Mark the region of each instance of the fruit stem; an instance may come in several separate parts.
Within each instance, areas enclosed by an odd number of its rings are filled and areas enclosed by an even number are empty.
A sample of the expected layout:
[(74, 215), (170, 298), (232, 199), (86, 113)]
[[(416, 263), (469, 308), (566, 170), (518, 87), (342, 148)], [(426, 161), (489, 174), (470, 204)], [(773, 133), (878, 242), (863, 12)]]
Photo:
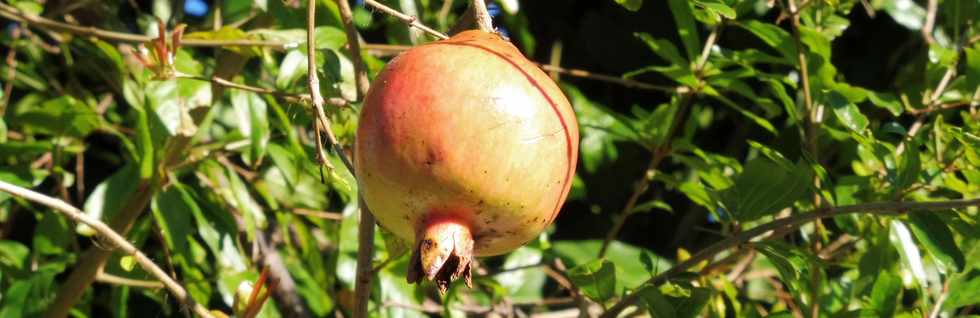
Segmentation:
[(492, 20), (485, 3), (485, 0), (472, 0), (471, 5), (476, 23), (479, 29), (485, 32), (492, 33), (495, 31), (492, 24)]
[(478, 29), (485, 32), (491, 33), (495, 32), (490, 14), (489, 13), (486, 6), (485, 0), (471, 0), (470, 5), (460, 18), (458, 22), (450, 29), (449, 34), (453, 35), (467, 30)]
[(423, 277), (436, 283), (440, 293), (446, 293), (450, 283), (462, 277), (468, 287), (472, 287), (471, 272), (471, 262), (473, 258), (473, 239), (469, 226), (451, 218), (438, 218), (426, 222), (423, 228), (416, 236), (416, 245), (410, 261), (407, 278), (409, 283), (420, 282)]

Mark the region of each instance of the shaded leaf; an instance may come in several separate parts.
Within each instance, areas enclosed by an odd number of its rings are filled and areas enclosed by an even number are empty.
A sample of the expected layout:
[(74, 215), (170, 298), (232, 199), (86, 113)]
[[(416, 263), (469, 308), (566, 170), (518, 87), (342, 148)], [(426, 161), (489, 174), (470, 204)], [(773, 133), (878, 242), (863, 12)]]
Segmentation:
[(583, 294), (591, 299), (601, 303), (613, 297), (616, 292), (616, 274), (615, 265), (605, 259), (598, 259), (572, 268), (567, 271), (568, 276), (572, 283), (579, 288)]
[(870, 308), (866, 309), (873, 311), (875, 316), (888, 318), (893, 316), (895, 312), (898, 300), (899, 293), (901, 292), (901, 278), (889, 272), (883, 272), (878, 274), (877, 278), (874, 284), (870, 297)]
[(957, 272), (965, 268), (965, 259), (963, 254), (955, 242), (953, 234), (943, 220), (932, 212), (914, 212), (909, 214), (909, 224), (913, 233), (918, 240), (934, 258), (940, 262), (943, 266), (952, 272)]
[[(675, 22), (681, 40), (684, 44), (684, 47), (688, 61), (695, 61), (701, 52), (701, 40), (699, 36), (693, 13), (692, 5), (690, 1), (684, 0), (667, 0), (669, 6)], [(687, 64), (683, 66), (689, 67)]]
[(735, 185), (723, 191), (721, 195), (725, 204), (729, 208), (736, 219), (742, 221), (751, 221), (767, 215), (773, 214), (791, 205), (798, 200), (803, 199), (810, 193), (810, 183), (813, 177), (812, 171), (801, 162), (796, 165), (796, 169), (788, 169), (766, 158), (757, 158), (746, 163), (742, 173), (735, 180)]
[(89, 106), (68, 95), (67, 95), (45, 101), (39, 105), (32, 105), (26, 109), (16, 109), (14, 120), (21, 126), (37, 133), (80, 138), (86, 136), (101, 125), (101, 120), (97, 113)]
[(614, 1), (628, 10), (631, 11), (637, 11), (642, 7), (643, 1), (644, 0), (616, 0)]
[(794, 42), (790, 34), (781, 28), (775, 25), (754, 20), (751, 20), (736, 24), (751, 32), (764, 42), (779, 52), (786, 61), (792, 61), (796, 54), (796, 50)]

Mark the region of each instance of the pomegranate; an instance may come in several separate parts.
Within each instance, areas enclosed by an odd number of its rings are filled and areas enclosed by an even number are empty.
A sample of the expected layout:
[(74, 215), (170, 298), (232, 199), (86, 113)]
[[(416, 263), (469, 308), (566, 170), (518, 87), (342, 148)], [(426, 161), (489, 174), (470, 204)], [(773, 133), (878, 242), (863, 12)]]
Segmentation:
[(474, 30), (463, 32), (448, 39), (414, 47), (393, 59), (372, 83), (362, 111), (355, 146), (355, 167), (365, 203), (375, 215), (380, 225), (401, 238), (416, 242), (407, 276), (409, 283), (419, 282), (424, 277), (435, 282), (442, 292), (450, 282), (461, 277), (471, 286), (470, 264), (474, 256), (491, 256), (509, 252), (537, 237), (556, 217), (569, 191), (576, 165), (579, 139), (577, 123), (568, 101), (554, 82), (510, 43), (495, 34)]

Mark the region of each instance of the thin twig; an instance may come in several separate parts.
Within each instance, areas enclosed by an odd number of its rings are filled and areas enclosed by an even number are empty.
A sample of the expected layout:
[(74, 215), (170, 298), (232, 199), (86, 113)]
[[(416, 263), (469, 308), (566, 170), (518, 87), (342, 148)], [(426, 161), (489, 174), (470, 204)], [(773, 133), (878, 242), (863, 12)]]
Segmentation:
[[(156, 37), (120, 32), (110, 31), (93, 27), (79, 26), (53, 20), (38, 16), (29, 15), (21, 12), (15, 8), (0, 2), (0, 17), (15, 21), (21, 22), (44, 29), (86, 36), (91, 36), (107, 40), (125, 42), (141, 43), (152, 41)], [(227, 40), (183, 39), (181, 45), (193, 47), (235, 47), (252, 46), (269, 47), (283, 49), (297, 46), (299, 43), (289, 43), (273, 41), (249, 40), (250, 39)]]
[(294, 208), (290, 211), (296, 214), (314, 217), (324, 219), (338, 221), (342, 220), (343, 218), (342, 214), (335, 212), (329, 212), (319, 211), (302, 208)]
[[(274, 283), (269, 285), (276, 302), (279, 306), (285, 316), (301, 318), (311, 316), (302, 299), (299, 295), (296, 289), (297, 284), (290, 274), (275, 245), (268, 237), (273, 236), (261, 231), (257, 231), (255, 238), (257, 244), (261, 255), (259, 259), (260, 266), (268, 269), (268, 273)], [(276, 228), (271, 225), (270, 228)]]
[(87, 225), (109, 241), (127, 255), (132, 256), (141, 267), (160, 281), (170, 292), (176, 300), (189, 307), (198, 315), (202, 317), (212, 317), (207, 309), (194, 301), (183, 287), (175, 281), (162, 269), (121, 235), (104, 223), (88, 215), (63, 201), (0, 180), (0, 191), (6, 192), (12, 195), (47, 206), (75, 221)]
[(11, 32), (10, 44), (5, 61), (7, 67), (7, 71), (5, 80), (5, 84), (3, 88), (3, 98), (0, 102), (0, 119), (4, 116), (7, 107), (11, 99), (13, 84), (16, 73), (17, 60), (16, 59), (16, 45), (21, 35), (21, 26), (16, 26)]
[(937, 299), (935, 303), (933, 308), (928, 317), (931, 318), (937, 318), (941, 312), (942, 306), (948, 296), (949, 290), (949, 281), (948, 279), (944, 282), (941, 293)]
[[(811, 89), (806, 53), (806, 48), (802, 42), (800, 33), (801, 23), (799, 14), (804, 6), (797, 7), (796, 0), (788, 0), (788, 7), (792, 15), (791, 19), (794, 42), (797, 53), (797, 61), (800, 72), (802, 87), (804, 98), (804, 104), (807, 115), (805, 130), (805, 140), (806, 150), (816, 163), (820, 164), (819, 157), (818, 141), (819, 128), (823, 115), (823, 106), (814, 106)], [(821, 196), (816, 192), (813, 196), (814, 205), (819, 207), (822, 203)], [(820, 178), (815, 176), (812, 181), (815, 187), (820, 188)], [(814, 1), (806, 1), (809, 3)]]
[(127, 278), (109, 274), (107, 273), (101, 272), (96, 275), (96, 281), (102, 283), (114, 285), (142, 288), (153, 289), (159, 289), (164, 287), (164, 284), (158, 281), (140, 280)]
[(445, 34), (437, 31), (419, 22), (417, 17), (407, 15), (380, 3), (375, 0), (364, 0), (364, 3), (373, 7), (387, 14), (399, 19), (410, 26), (423, 31), (441, 40), (450, 38)]
[[(811, 212), (798, 214), (772, 221), (755, 227), (718, 242), (700, 251), (685, 261), (677, 264), (670, 269), (647, 280), (644, 284), (658, 284), (704, 261), (712, 259), (715, 255), (730, 248), (743, 244), (762, 234), (775, 230), (786, 228), (795, 228), (815, 220), (848, 214), (858, 213), (881, 214), (900, 214), (909, 211), (931, 211), (946, 210), (970, 207), (980, 207), (980, 199), (956, 200), (925, 202), (877, 202), (834, 207), (827, 207), (815, 210)], [(630, 293), (603, 314), (602, 318), (614, 318), (620, 312), (637, 301), (638, 297), (637, 293)]]
[[(348, 3), (341, 4), (338, 1), (338, 7), (340, 12), (341, 18), (348, 41), (348, 47), (351, 54), (351, 60), (355, 70), (362, 70), (367, 69), (361, 56), (360, 38), (353, 21), (353, 14)], [(370, 84), (367, 72), (356, 72), (355, 77), (355, 83), (357, 91), (357, 100), (362, 100)]]
[[(953, 64), (948, 67), (943, 77), (931, 94), (927, 95), (929, 99), (922, 102), (926, 105), (926, 109), (933, 109), (950, 82), (955, 77), (957, 64)], [(896, 147), (896, 156), (901, 155), (904, 151), (908, 140), (912, 140), (916, 135), (925, 122), (930, 112), (925, 112), (919, 114), (907, 133), (905, 140)]]
[[(79, 258), (68, 277), (61, 286), (54, 301), (49, 305), (43, 317), (59, 318), (66, 317), (69, 311), (81, 297), (94, 280), (97, 273), (101, 270), (112, 254), (112, 251), (94, 246), (89, 248)], [(109, 224), (111, 228), (121, 235), (125, 235), (132, 227), (138, 217), (150, 202), (153, 194), (160, 185), (160, 179), (152, 178), (133, 185), (136, 189), (123, 204)]]
[[(358, 248), (355, 284), (355, 301), (353, 313), (353, 318), (363, 318), (368, 317), (368, 304), (371, 292), (371, 283), (374, 273), (372, 263), (374, 252), (375, 218), (363, 200), (363, 196), (359, 192), (358, 199), (358, 204), (360, 212), (358, 231)], [(341, 19), (345, 26), (351, 55), (360, 58), (359, 37), (353, 24), (352, 11), (347, 0), (336, 0), (341, 15)], [(354, 63), (355, 72), (358, 83), (357, 88), (359, 98), (363, 98), (369, 90), (367, 71), (363, 63)], [(337, 151), (352, 175), (356, 173), (348, 157), (339, 149), (339, 145), (329, 130), (327, 134), (333, 146)]]
[(938, 6), (938, 0), (928, 0), (926, 19), (922, 28), (921, 27), (921, 32), (924, 40), (927, 44), (931, 44), (935, 41), (932, 35), (935, 23)]

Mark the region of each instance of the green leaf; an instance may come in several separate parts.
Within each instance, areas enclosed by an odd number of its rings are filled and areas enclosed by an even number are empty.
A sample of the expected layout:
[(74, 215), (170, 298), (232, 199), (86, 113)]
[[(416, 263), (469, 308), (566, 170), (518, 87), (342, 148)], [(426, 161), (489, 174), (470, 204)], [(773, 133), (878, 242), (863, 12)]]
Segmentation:
[(920, 251), (915, 243), (909, 230), (904, 224), (897, 220), (891, 220), (890, 225), (890, 238), (891, 242), (897, 249), (907, 269), (911, 271), (912, 275), (918, 282), (922, 286), (926, 286), (928, 281)]
[[(95, 187), (91, 194), (88, 195), (83, 206), (83, 211), (90, 216), (97, 219), (108, 220), (112, 219), (135, 192), (137, 187), (141, 185), (138, 172), (135, 166), (128, 163), (107, 179)], [(89, 236), (96, 235), (95, 230), (84, 224), (78, 224), (75, 231), (82, 235)]]
[(719, 101), (724, 105), (729, 107), (751, 120), (756, 124), (765, 129), (770, 133), (777, 134), (777, 131), (769, 121), (748, 110), (743, 108), (733, 101), (729, 99), (713, 88), (709, 86), (704, 88), (704, 93), (714, 98)]
[[(687, 0), (669, 0), (667, 1), (677, 27), (678, 33), (684, 46), (688, 61), (693, 61), (697, 59), (701, 51), (701, 40), (699, 36), (693, 13), (691, 2)], [(692, 67), (689, 65), (683, 65), (686, 67)]]
[(923, 21), (925, 21), (926, 11), (923, 7), (914, 1), (884, 1), (882, 6), (885, 12), (899, 24), (911, 30), (920, 30), (923, 25)]
[(727, 19), (736, 19), (736, 11), (721, 0), (694, 0), (695, 5), (702, 7), (706, 10), (725, 17)]
[(875, 235), (869, 238), (869, 245), (866, 252), (862, 255), (859, 261), (858, 266), (860, 277), (876, 277), (879, 273), (892, 271), (897, 268), (897, 263), (899, 256), (896, 250), (889, 244), (887, 234), (882, 231), (879, 235)]
[(942, 307), (949, 309), (953, 309), (965, 306), (980, 304), (980, 271), (974, 270), (968, 274), (964, 273), (956, 276), (950, 280), (948, 298)]
[(347, 42), (346, 33), (339, 28), (330, 26), (319, 26), (321, 27), (316, 27), (314, 32), (316, 39), (316, 45), (317, 49), (324, 50), (324, 49), (333, 50), (342, 49)]
[(659, 287), (648, 285), (635, 292), (637, 293), (643, 302), (651, 317), (656, 318), (672, 318), (676, 317), (675, 309), (665, 296), (661, 293)]
[(581, 91), (570, 85), (563, 85), (562, 89), (567, 95), (575, 111), (581, 131), (580, 146), (579, 150), (583, 166), (586, 172), (592, 173), (605, 163), (614, 162), (618, 157), (618, 151), (615, 142), (624, 139), (623, 133), (628, 133), (630, 129), (617, 117), (612, 115), (612, 111), (590, 101)]
[(794, 41), (790, 34), (781, 28), (775, 25), (754, 20), (750, 20), (742, 23), (737, 23), (740, 27), (744, 28), (755, 35), (764, 42), (778, 51), (786, 61), (793, 61), (797, 53), (795, 46)]
[(5, 240), (0, 240), (0, 266), (7, 269), (11, 269), (15, 271), (20, 271), (25, 269), (30, 251), (27, 247), (20, 243), (15, 241)]
[(826, 94), (826, 102), (833, 110), (837, 118), (844, 126), (853, 131), (858, 133), (862, 133), (869, 123), (867, 117), (863, 115), (857, 105), (850, 101), (842, 94), (835, 90)]
[(964, 49), (966, 74), (966, 87), (980, 87), (980, 42), (972, 46), (974, 47)]
[(645, 43), (650, 49), (652, 51), (666, 61), (674, 65), (686, 65), (689, 61), (681, 56), (676, 46), (668, 40), (653, 38), (650, 34), (639, 32), (641, 33), (634, 33), (634, 35)]
[(690, 289), (690, 295), (687, 297), (672, 297), (670, 298), (673, 303), (675, 308), (677, 308), (676, 317), (681, 318), (692, 318), (699, 317), (711, 298), (713, 293), (711, 289), (702, 287), (694, 287)]
[(888, 110), (892, 115), (897, 117), (903, 113), (904, 109), (901, 103), (898, 99), (894, 94), (869, 91), (868, 98), (871, 103), (876, 106)]
[(907, 143), (906, 151), (898, 159), (898, 170), (895, 176), (893, 189), (894, 193), (900, 193), (919, 180), (919, 175), (922, 169), (918, 143), (914, 138)]
[[(532, 267), (519, 270), (512, 270), (495, 275), (494, 278), (506, 291), (506, 295), (515, 301), (520, 302), (530, 302), (542, 300), (542, 288), (546, 281), (546, 276), (541, 267)], [(501, 268), (505, 270), (524, 266), (528, 266), (541, 263), (543, 258), (541, 250), (533, 247), (524, 246), (508, 254)]]
[(41, 218), (35, 232), (33, 239), (33, 250), (41, 255), (61, 256), (71, 249), (71, 245), (73, 241), (73, 235), (72, 230), (66, 218), (54, 213), (48, 213), (40, 216)]
[(166, 190), (157, 194), (153, 199), (151, 203), (151, 210), (155, 221), (161, 232), (168, 249), (177, 254), (188, 253), (188, 236), (192, 236), (192, 209), (199, 209), (194, 201), (185, 193), (176, 187), (171, 187)]
[(327, 316), (334, 307), (333, 300), (323, 287), (322, 283), (317, 281), (307, 270), (308, 267), (294, 258), (285, 258), (286, 266), (290, 275), (296, 282), (296, 291), (304, 300), (313, 315), (319, 317)]
[(283, 59), (280, 65), (277, 73), (275, 82), (278, 89), (283, 90), (290, 88), (297, 79), (307, 74), (307, 55), (298, 50), (290, 50)]
[(943, 220), (932, 212), (914, 212), (909, 214), (909, 225), (913, 233), (918, 240), (933, 257), (944, 267), (952, 272), (957, 272), (966, 268), (965, 259), (963, 254), (957, 245), (954, 239), (953, 234)]
[(257, 167), (261, 162), (265, 154), (270, 136), (268, 117), (267, 105), (263, 99), (255, 93), (249, 92), (242, 90), (231, 90), (231, 102), (238, 120), (238, 124), (239, 131), (250, 139), (250, 146), (247, 151), (246, 162), (253, 167)]
[[(215, 31), (201, 31), (188, 33), (184, 35), (183, 39), (212, 40), (254, 40), (253, 36), (234, 26), (225, 26), (220, 29)], [(249, 56), (257, 56), (261, 54), (261, 52), (258, 47), (250, 46), (224, 46), (221, 48), (244, 55)]]
[(616, 292), (616, 274), (615, 265), (605, 259), (599, 259), (572, 268), (567, 271), (568, 276), (572, 283), (580, 289), (584, 295), (595, 301), (602, 303), (612, 298)]
[(661, 200), (652, 200), (637, 205), (634, 207), (633, 212), (648, 212), (654, 209), (657, 209), (669, 212), (674, 212), (671, 206), (665, 202)]
[[(664, 271), (672, 265), (670, 261), (660, 257), (644, 249), (617, 241), (612, 241), (608, 248), (605, 259), (616, 264), (617, 295), (628, 289), (637, 288), (652, 275)], [(602, 243), (601, 240), (584, 240), (582, 241), (562, 241), (554, 242), (550, 251), (563, 261), (569, 267), (574, 267), (594, 261)], [(657, 272), (651, 273), (642, 262), (637, 261), (644, 254), (652, 255), (652, 266)]]
[(799, 27), (800, 40), (806, 47), (809, 51), (815, 54), (825, 62), (830, 60), (831, 56), (831, 39), (823, 33), (811, 27), (803, 26)]
[(769, 242), (761, 242), (755, 244), (755, 249), (766, 256), (769, 261), (776, 267), (784, 281), (791, 284), (796, 284), (799, 280), (804, 279), (803, 273), (808, 270), (811, 260), (807, 253), (800, 250), (796, 247), (779, 241), (771, 241)]
[(795, 169), (787, 169), (783, 166), (766, 158), (755, 158), (746, 163), (742, 173), (735, 180), (735, 185), (723, 191), (721, 195), (725, 204), (737, 220), (744, 221), (755, 220), (764, 216), (773, 214), (791, 205), (798, 200), (804, 199), (810, 192), (810, 183), (813, 177), (811, 170), (802, 162), (798, 163)]
[(893, 317), (898, 303), (898, 298), (902, 285), (900, 277), (889, 272), (882, 272), (878, 274), (871, 293), (869, 310), (874, 312), (875, 316), (879, 317), (888, 318)]
[(42, 311), (48, 308), (56, 295), (58, 286), (55, 282), (55, 276), (65, 269), (63, 265), (46, 264), (41, 266), (26, 279), (14, 280), (2, 294), (3, 298), (0, 298), (0, 317), (7, 318), (34, 317), (41, 316)]
[(764, 80), (769, 86), (774, 94), (780, 101), (783, 105), (786, 112), (791, 122), (798, 124), (801, 122), (803, 117), (800, 115), (800, 111), (794, 100), (788, 95), (784, 86), (780, 81), (773, 79)]
[(637, 11), (642, 7), (643, 1), (644, 0), (616, 0), (614, 1), (628, 10), (631, 11)]
[(48, 134), (59, 136), (67, 136), (79, 138), (86, 136), (101, 125), (101, 120), (97, 113), (89, 106), (68, 95), (63, 96), (45, 101), (39, 105), (32, 105), (26, 109), (17, 109), (13, 121), (24, 128), (37, 133)]

